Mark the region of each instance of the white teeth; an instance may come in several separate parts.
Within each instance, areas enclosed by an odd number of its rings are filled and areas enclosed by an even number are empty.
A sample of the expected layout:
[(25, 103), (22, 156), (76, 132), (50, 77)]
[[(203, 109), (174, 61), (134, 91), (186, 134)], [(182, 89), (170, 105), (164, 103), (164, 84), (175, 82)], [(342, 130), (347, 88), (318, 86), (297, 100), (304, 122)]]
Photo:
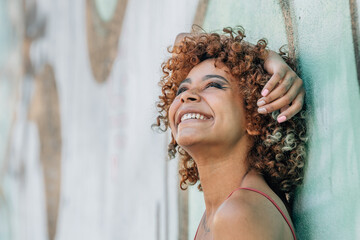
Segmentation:
[(207, 119), (204, 115), (197, 113), (188, 113), (184, 114), (181, 118), (181, 122), (182, 121), (189, 119), (200, 119), (202, 120)]

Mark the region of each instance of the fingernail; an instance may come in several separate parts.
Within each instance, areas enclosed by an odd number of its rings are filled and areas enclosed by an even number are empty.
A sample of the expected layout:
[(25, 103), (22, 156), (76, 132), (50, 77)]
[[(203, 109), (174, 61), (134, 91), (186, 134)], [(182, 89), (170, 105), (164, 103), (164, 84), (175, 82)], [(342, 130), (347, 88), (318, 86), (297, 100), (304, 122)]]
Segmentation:
[(266, 108), (265, 108), (261, 107), (263, 108), (258, 108), (258, 112), (261, 114), (266, 114), (267, 112)]
[(277, 117), (277, 121), (280, 123), (281, 123), (285, 121), (286, 121), (286, 116), (282, 116), (278, 118)]
[(269, 90), (268, 89), (264, 89), (261, 93), (261, 95), (265, 97), (269, 92)]
[(257, 106), (261, 107), (262, 106), (266, 104), (267, 103), (263, 100), (261, 99), (257, 102)]

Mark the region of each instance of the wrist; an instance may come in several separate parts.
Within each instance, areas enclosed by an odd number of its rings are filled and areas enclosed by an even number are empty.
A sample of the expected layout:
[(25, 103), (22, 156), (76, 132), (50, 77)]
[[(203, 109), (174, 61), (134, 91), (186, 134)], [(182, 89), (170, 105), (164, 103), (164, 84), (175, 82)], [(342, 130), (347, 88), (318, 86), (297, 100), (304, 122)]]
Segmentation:
[(275, 67), (280, 65), (284, 62), (280, 55), (277, 53), (271, 50), (268, 50), (268, 55), (264, 63), (264, 67), (267, 72), (274, 75)]

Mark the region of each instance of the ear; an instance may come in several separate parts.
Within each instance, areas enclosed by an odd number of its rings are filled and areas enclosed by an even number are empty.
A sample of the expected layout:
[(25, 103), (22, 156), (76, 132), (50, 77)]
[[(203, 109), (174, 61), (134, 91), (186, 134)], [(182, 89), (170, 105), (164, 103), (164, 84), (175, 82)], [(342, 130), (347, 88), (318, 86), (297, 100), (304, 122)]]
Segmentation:
[(254, 124), (250, 122), (249, 121), (246, 125), (246, 130), (249, 135), (253, 136), (260, 135), (260, 130), (258, 130), (258, 127), (256, 123)]
[(260, 131), (248, 128), (246, 128), (247, 133), (252, 136), (260, 135)]

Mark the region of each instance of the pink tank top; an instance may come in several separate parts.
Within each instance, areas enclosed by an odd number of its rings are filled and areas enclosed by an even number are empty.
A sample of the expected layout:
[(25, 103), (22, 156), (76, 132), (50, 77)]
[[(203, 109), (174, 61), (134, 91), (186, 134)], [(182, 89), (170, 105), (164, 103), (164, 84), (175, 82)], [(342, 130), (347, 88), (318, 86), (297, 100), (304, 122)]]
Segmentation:
[[(243, 189), (259, 193), (260, 194), (267, 198), (278, 210), (281, 214), (288, 225), (289, 226), (293, 236), (294, 240), (296, 240), (296, 236), (294, 230), (289, 221), (282, 210), (280, 208), (272, 198), (266, 194), (258, 190), (251, 188), (238, 188), (234, 190), (233, 190), (226, 199), (228, 199), (234, 192), (238, 190)], [(200, 225), (199, 223), (199, 226), (198, 226), (194, 240), (196, 239)]]

